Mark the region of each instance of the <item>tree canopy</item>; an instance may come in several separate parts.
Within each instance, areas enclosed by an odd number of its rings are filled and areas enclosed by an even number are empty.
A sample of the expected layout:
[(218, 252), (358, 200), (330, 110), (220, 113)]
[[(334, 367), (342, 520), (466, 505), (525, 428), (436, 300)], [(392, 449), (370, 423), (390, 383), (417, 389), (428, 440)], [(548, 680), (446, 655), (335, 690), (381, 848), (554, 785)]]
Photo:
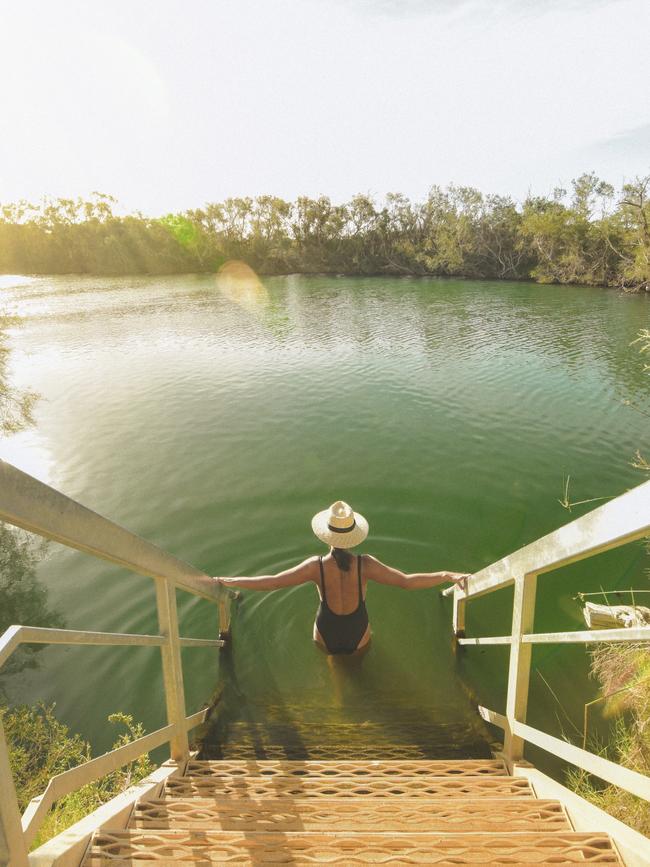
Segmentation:
[(0, 206), (0, 273), (29, 273), (158, 274), (216, 270), (228, 259), (242, 260), (260, 274), (315, 273), (434, 275), (497, 279), (531, 279), (544, 283), (610, 285), (633, 290), (650, 288), (650, 175), (625, 185), (618, 195), (610, 184), (587, 172), (572, 182), (570, 191), (557, 188), (550, 197), (529, 196), (520, 206), (508, 197), (484, 194), (474, 188), (461, 186), (433, 187), (423, 202), (413, 202), (399, 193), (391, 193), (380, 203), (361, 193), (345, 204), (334, 204), (326, 195), (315, 199), (302, 196), (292, 203), (273, 196), (235, 198), (155, 219), (140, 213), (116, 216), (114, 198), (95, 192), (88, 201), (68, 199), (46, 200), (36, 205), (24, 201)]

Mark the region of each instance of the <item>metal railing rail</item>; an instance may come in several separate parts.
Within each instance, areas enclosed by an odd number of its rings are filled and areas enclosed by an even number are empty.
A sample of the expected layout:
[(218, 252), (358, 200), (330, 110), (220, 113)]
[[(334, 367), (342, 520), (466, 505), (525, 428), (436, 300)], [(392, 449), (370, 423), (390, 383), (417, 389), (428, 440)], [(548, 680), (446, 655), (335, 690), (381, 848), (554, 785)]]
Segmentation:
[[(139, 739), (53, 777), (42, 795), (32, 800), (21, 817), (9, 761), (7, 742), (0, 721), (0, 864), (7, 862), (14, 867), (28, 867), (28, 850), (48, 810), (56, 800), (100, 778), (159, 746), (169, 742), (171, 759), (182, 764), (189, 758), (188, 730), (204, 721), (206, 710), (186, 716), (181, 656), (181, 647), (223, 647), (230, 630), (230, 601), (237, 595), (214, 581), (211, 577), (5, 462), (0, 461), (0, 520), (116, 564), (155, 580), (159, 635), (148, 635), (45, 628), (17, 625), (9, 627), (0, 638), (0, 668), (22, 644), (102, 645), (107, 646), (158, 646), (161, 651), (167, 718), (167, 725)], [(184, 638), (179, 635), (176, 587), (217, 604), (219, 612), (219, 639)]]
[[(648, 640), (648, 627), (634, 627), (628, 628), (546, 633), (533, 633), (523, 634), (521, 640), (525, 644), (567, 643), (634, 642)], [(489, 637), (458, 638), (458, 643), (462, 645), (496, 645), (511, 644), (513, 636), (487, 636)]]
[[(479, 706), (481, 717), (504, 730), (503, 756), (510, 771), (523, 756), (525, 742), (530, 743), (646, 800), (650, 800), (650, 778), (532, 727), (526, 724), (532, 650), (534, 644), (558, 644), (650, 641), (650, 627), (532, 633), (536, 598), (537, 577), (547, 572), (650, 535), (650, 480), (478, 572), (469, 578), (465, 590), (455, 586), (441, 592), (446, 596), (453, 595), (453, 629), (459, 645), (470, 646), (510, 645), (510, 656), (505, 714)], [(514, 584), (512, 628), (510, 636), (465, 637), (467, 601)]]
[[(650, 480), (632, 489), (618, 497), (514, 552), (474, 574), (468, 584), (467, 593), (458, 592), (465, 599), (476, 598), (499, 588), (513, 585), (518, 575), (534, 574), (539, 575), (644, 537), (650, 532)], [(453, 591), (453, 587), (444, 592), (447, 596)]]

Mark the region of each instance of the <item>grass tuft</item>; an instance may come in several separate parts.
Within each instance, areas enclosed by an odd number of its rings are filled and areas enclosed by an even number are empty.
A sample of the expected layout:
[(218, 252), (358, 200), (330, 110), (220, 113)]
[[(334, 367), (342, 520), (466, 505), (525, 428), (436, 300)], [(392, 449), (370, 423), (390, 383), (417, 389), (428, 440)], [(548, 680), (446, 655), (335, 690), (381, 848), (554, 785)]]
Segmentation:
[[(591, 652), (591, 675), (599, 681), (605, 703), (603, 715), (611, 720), (608, 741), (604, 742), (594, 736), (589, 738), (588, 750), (650, 777), (650, 647), (647, 641), (627, 645), (603, 644)], [(650, 835), (650, 804), (618, 787), (601, 783), (598, 779), (580, 769), (572, 769), (567, 774), (567, 786), (578, 794), (642, 834)]]

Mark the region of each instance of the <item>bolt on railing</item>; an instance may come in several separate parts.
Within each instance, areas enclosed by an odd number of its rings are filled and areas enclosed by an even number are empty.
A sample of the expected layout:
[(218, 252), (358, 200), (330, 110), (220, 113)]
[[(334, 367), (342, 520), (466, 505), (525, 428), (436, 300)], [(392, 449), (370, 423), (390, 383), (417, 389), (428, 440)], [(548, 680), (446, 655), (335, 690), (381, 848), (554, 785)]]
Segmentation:
[[(7, 863), (15, 867), (26, 867), (28, 848), (49, 808), (58, 799), (128, 763), (164, 743), (170, 743), (171, 759), (181, 764), (189, 758), (188, 730), (203, 721), (206, 711), (186, 717), (180, 647), (223, 647), (230, 630), (230, 602), (236, 595), (202, 572), (5, 462), (0, 460), (0, 520), (108, 561), (155, 580), (159, 635), (144, 635), (41, 628), (30, 626), (11, 626), (0, 638), (0, 667), (22, 643), (46, 643), (78, 645), (160, 646), (167, 716), (166, 726), (137, 740), (54, 777), (43, 794), (33, 800), (21, 817), (10, 766), (7, 743), (0, 722), (0, 865)], [(219, 612), (219, 639), (184, 639), (179, 634), (176, 587), (217, 604)]]

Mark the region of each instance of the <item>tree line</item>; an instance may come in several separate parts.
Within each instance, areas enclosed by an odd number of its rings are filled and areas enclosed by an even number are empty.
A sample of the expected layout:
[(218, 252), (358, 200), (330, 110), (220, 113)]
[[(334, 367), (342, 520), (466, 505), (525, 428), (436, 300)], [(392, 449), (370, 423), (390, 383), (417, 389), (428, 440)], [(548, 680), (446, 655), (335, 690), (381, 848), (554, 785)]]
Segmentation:
[(650, 176), (625, 184), (619, 192), (590, 172), (574, 180), (569, 190), (558, 188), (549, 196), (528, 196), (521, 205), (506, 196), (486, 195), (468, 186), (433, 187), (424, 201), (413, 202), (401, 194), (391, 193), (380, 204), (368, 195), (357, 195), (345, 204), (335, 204), (327, 197), (298, 197), (294, 203), (272, 196), (233, 198), (157, 219), (138, 213), (120, 217), (114, 213), (116, 202), (111, 196), (95, 192), (88, 200), (59, 199), (33, 204), (24, 201), (0, 206), (0, 273), (155, 274), (216, 271), (227, 259), (243, 260), (260, 274), (327, 273), (358, 275), (426, 275), (497, 279), (530, 279), (543, 283), (604, 285), (633, 290), (650, 290)]

